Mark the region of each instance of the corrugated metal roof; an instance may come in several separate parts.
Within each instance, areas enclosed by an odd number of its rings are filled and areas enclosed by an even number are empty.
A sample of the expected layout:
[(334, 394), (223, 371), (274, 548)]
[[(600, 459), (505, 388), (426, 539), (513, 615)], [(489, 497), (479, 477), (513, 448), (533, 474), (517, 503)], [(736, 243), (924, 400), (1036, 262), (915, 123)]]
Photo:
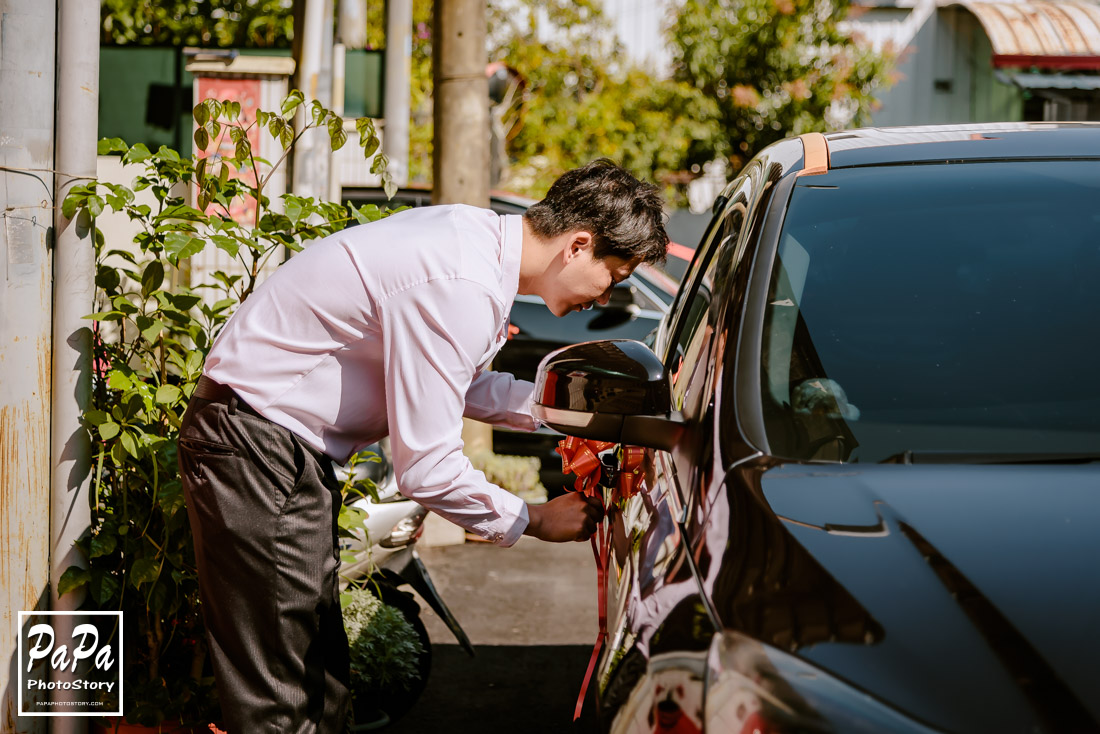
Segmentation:
[(1100, 3), (1088, 0), (1064, 0), (1054, 1), (1033, 0), (1025, 2), (977, 2), (965, 1), (960, 3), (978, 18), (989, 37), (993, 48), (995, 66), (1039, 66), (1071, 68), (1100, 68)]

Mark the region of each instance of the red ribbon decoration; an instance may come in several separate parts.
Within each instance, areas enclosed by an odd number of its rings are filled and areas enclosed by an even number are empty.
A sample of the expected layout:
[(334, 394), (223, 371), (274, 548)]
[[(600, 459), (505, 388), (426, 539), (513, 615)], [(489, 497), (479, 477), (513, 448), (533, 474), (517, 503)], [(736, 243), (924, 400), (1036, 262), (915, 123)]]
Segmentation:
[(645, 454), (643, 447), (623, 446), (617, 485), (612, 489), (611, 504), (605, 503), (599, 484), (602, 474), (601, 465), (597, 454), (613, 447), (614, 443), (582, 439), (571, 436), (560, 442), (557, 451), (562, 457), (562, 472), (576, 474), (574, 489), (586, 495), (598, 498), (604, 509), (604, 521), (597, 526), (597, 533), (590, 538), (597, 569), (597, 589), (599, 632), (578, 697), (573, 721), (579, 719), (588, 687), (601, 651), (607, 637), (607, 578), (611, 539), (611, 530), (607, 525), (608, 513), (616, 508), (619, 500), (627, 499), (637, 493), (641, 485)]

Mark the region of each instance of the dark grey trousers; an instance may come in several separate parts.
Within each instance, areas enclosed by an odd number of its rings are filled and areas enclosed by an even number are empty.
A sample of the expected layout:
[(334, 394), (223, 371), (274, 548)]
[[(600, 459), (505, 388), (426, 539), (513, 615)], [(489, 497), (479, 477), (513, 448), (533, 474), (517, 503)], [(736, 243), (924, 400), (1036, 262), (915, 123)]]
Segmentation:
[(338, 598), (337, 517), (340, 505), (340, 491), (329, 459), (287, 430), (263, 418), (230, 394), (208, 399), (194, 396), (183, 418), (179, 444), (179, 464), (196, 553), (203, 613), (224, 720), (231, 734), (274, 733), (344, 733), (350, 700), (348, 644)]

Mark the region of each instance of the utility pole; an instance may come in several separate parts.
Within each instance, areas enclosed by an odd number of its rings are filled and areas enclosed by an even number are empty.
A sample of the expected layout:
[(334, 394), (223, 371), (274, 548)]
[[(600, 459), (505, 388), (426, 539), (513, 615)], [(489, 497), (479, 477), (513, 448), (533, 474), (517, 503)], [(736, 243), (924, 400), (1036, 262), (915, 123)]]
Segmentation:
[[(57, 17), (56, 198), (58, 204), (54, 210), (54, 271), (51, 438), (51, 495), (50, 550), (51, 610), (76, 611), (85, 594), (73, 592), (58, 598), (57, 583), (68, 566), (87, 564), (73, 544), (92, 523), (88, 495), (90, 468), (90, 439), (80, 420), (91, 401), (92, 337), (90, 322), (82, 317), (94, 311), (94, 227), (85, 209), (75, 221), (64, 217), (60, 204), (72, 187), (96, 177), (99, 79), (99, 0), (59, 0)], [(88, 731), (83, 717), (60, 717), (53, 722), (53, 734), (77, 734)], [(53, 626), (61, 638), (72, 638), (72, 629), (87, 619), (67, 616), (57, 618)], [(52, 700), (82, 700), (80, 692), (56, 691)], [(73, 674), (54, 670), (53, 680), (73, 680)]]
[(384, 125), (382, 139), (382, 148), (389, 161), (389, 170), (394, 184), (401, 188), (408, 184), (410, 111), (411, 99), (411, 64), (413, 0), (387, 0), (386, 7), (384, 112)]
[[(487, 208), (490, 203), (489, 101), (488, 96), (486, 36), (487, 28), (486, 0), (436, 0), (434, 8), (433, 55), (434, 99), (433, 204), (461, 203)], [(464, 419), (463, 439), (468, 453), (492, 448), (492, 435), (490, 426)]]
[[(303, 128), (309, 120), (309, 105), (312, 100), (317, 100), (328, 109), (332, 106), (333, 0), (299, 0), (299, 4), (304, 3), (301, 13), (296, 13), (296, 19), (301, 16), (302, 22), (295, 26), (296, 35), (301, 32), (301, 45), (296, 47), (296, 85), (304, 93), (305, 101), (295, 116), (297, 130)], [(332, 156), (327, 137), (327, 129), (321, 127), (309, 131), (299, 139), (293, 154), (292, 189), (294, 194), (325, 200), (328, 194)]]
[(485, 73), (487, 62), (486, 39), (486, 0), (436, 0), (434, 12), (433, 53), (434, 105), (433, 203), (464, 203), (482, 207), (489, 207), (489, 170), (490, 166), (488, 82)]
[(16, 710), (15, 658), (18, 611), (48, 609), (50, 512), (51, 258), (54, 203), (54, 124), (56, 4), (41, 0), (0, 0), (0, 156), (0, 324), (0, 631), (0, 711), (4, 728), (13, 720), (16, 732), (45, 732), (47, 717), (13, 717)]

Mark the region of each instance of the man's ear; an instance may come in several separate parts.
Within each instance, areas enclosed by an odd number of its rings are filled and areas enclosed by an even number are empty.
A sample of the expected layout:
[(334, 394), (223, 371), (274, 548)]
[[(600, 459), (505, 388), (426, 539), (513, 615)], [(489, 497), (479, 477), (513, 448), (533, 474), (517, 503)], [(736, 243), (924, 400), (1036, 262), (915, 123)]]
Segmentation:
[(566, 263), (582, 253), (585, 250), (591, 250), (594, 246), (594, 236), (589, 232), (585, 230), (578, 230), (569, 235), (565, 251)]

